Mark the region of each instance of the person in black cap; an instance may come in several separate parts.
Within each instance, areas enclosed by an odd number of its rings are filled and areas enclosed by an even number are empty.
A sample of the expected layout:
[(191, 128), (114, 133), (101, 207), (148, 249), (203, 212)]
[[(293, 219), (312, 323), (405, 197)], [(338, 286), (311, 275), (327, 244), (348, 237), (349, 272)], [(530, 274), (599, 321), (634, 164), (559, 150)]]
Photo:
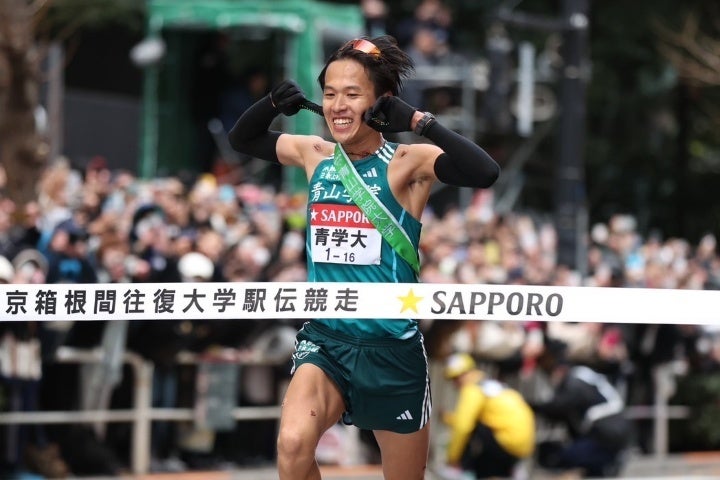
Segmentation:
[(586, 366), (569, 364), (566, 355), (566, 344), (549, 338), (543, 353), (538, 357), (538, 366), (549, 378), (554, 390), (551, 398), (545, 401), (531, 402), (532, 409), (539, 415), (551, 420), (561, 422), (567, 428), (568, 438), (566, 442), (548, 441), (538, 443), (538, 462), (541, 467), (553, 470), (567, 470), (582, 469), (585, 475), (594, 477), (618, 476), (622, 463), (622, 454), (628, 446), (632, 431), (631, 425), (625, 415), (625, 402), (617, 390), (604, 376)]

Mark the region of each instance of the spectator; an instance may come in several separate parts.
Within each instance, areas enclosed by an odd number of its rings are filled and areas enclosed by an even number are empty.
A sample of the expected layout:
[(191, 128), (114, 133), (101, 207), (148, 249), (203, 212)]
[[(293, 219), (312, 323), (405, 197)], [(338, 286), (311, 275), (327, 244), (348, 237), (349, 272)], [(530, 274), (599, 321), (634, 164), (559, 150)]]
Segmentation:
[(13, 223), (12, 219), (15, 209), (15, 203), (8, 199), (0, 199), (0, 255), (11, 258), (15, 252), (15, 243)]
[(386, 2), (383, 0), (360, 0), (360, 4), (365, 22), (365, 32), (368, 37), (375, 37), (387, 33), (386, 28), (386, 24), (388, 12), (388, 8)]
[(531, 402), (533, 411), (549, 420), (561, 422), (567, 429), (568, 441), (542, 441), (538, 446), (538, 463), (545, 468), (562, 471), (581, 469), (585, 475), (592, 477), (613, 477), (618, 475), (622, 467), (623, 453), (630, 444), (632, 431), (631, 425), (625, 416), (625, 404), (619, 393), (604, 376), (585, 366), (571, 366), (567, 359), (565, 343), (554, 340), (546, 341), (546, 348), (538, 359), (538, 366), (549, 377), (553, 391), (550, 399)]
[(230, 130), (239, 116), (256, 101), (269, 92), (269, 74), (264, 70), (256, 66), (251, 66), (242, 74), (239, 82), (228, 82), (228, 85), (223, 89), (219, 99), (219, 106), (220, 110), (219, 117), (226, 132)]
[(47, 283), (97, 283), (97, 274), (87, 255), (87, 246), (88, 234), (86, 230), (71, 219), (62, 222), (56, 227), (50, 241), (46, 255), (49, 260)]
[(451, 336), (450, 340), (454, 351), (467, 353), (483, 361), (492, 362), (498, 370), (496, 375), (500, 380), (508, 381), (517, 374), (528, 373), (528, 368), (533, 368), (536, 358), (543, 349), (543, 334), (541, 326), (536, 322), (508, 322), (489, 320), (463, 322), (462, 327)]
[(195, 75), (191, 80), (191, 91), (188, 98), (192, 100), (191, 107), (191, 112), (198, 138), (196, 156), (199, 165), (204, 172), (212, 171), (217, 151), (216, 146), (208, 128), (208, 122), (212, 119), (217, 117), (222, 97), (232, 80), (232, 75), (229, 66), (230, 48), (232, 44), (232, 39), (228, 33), (223, 31), (212, 31), (198, 36), (201, 43), (195, 54), (193, 71)]
[(37, 247), (41, 237), (40, 224), (40, 209), (37, 201), (30, 201), (24, 207), (19, 222), (15, 227), (12, 236), (12, 242), (13, 254), (10, 256), (14, 256), (22, 250), (27, 249), (34, 249)]
[[(5, 406), (11, 411), (34, 412), (40, 410), (40, 387), (43, 375), (42, 360), (42, 333), (43, 327), (41, 322), (0, 322), (0, 386), (5, 399)], [(25, 472), (31, 472), (49, 478), (65, 478), (71, 471), (63, 458), (58, 445), (50, 440), (43, 425), (5, 425), (0, 429), (4, 454), (0, 459), (0, 471), (13, 475), (21, 476)], [(25, 250), (16, 256), (12, 263), (4, 257), (0, 257), (0, 283), (24, 284), (29, 283), (45, 283), (46, 277), (47, 262), (38, 251)]]
[(452, 24), (453, 22), (452, 13), (448, 6), (443, 3), (443, 0), (420, 0), (413, 12), (412, 17), (404, 19), (399, 22), (395, 31), (395, 35), (401, 47), (407, 48), (412, 41), (412, 37), (420, 26), (431, 29), (434, 33), (438, 41), (449, 46), (452, 42)]
[(222, 270), (222, 257), (225, 250), (225, 242), (222, 233), (215, 229), (203, 229), (198, 233), (196, 243), (196, 250), (198, 254), (201, 254), (211, 262), (213, 267), (210, 278), (206, 279), (210, 281), (217, 282), (225, 280)]
[(450, 355), (445, 364), (444, 375), (459, 391), (459, 396), (454, 410), (443, 415), (443, 420), (450, 428), (450, 439), (447, 448), (447, 463), (464, 471), (470, 472), (478, 479), (501, 477), (511, 477), (520, 460), (527, 458), (533, 453), (535, 446), (535, 426), (534, 413), (520, 393), (496, 380), (489, 378), (482, 370), (478, 369), (472, 357), (465, 353)]
[(457, 84), (436, 80), (437, 72), (437, 67), (460, 67), (464, 65), (464, 57), (454, 52), (443, 36), (438, 34), (438, 31), (428, 24), (421, 23), (415, 26), (407, 53), (413, 60), (417, 73), (417, 78), (408, 80), (402, 93), (402, 97), (410, 103), (439, 114), (454, 106), (456, 102), (453, 97)]
[(131, 252), (139, 260), (129, 272), (133, 281), (158, 283), (177, 282), (181, 280), (177, 269), (177, 259), (172, 256), (170, 251), (171, 241), (171, 230), (165, 219), (164, 213), (156, 204), (147, 204), (139, 207), (133, 215), (131, 228), (129, 234)]

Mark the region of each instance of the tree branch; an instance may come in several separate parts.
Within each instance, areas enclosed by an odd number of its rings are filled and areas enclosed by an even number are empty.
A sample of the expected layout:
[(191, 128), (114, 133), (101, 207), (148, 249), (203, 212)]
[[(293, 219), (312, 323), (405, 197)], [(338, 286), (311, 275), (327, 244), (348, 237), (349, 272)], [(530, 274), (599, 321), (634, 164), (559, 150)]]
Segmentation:
[(659, 50), (678, 71), (681, 78), (690, 83), (700, 86), (720, 86), (720, 41), (716, 40), (714, 33), (707, 33), (701, 30), (698, 13), (694, 12), (688, 14), (679, 30), (675, 30), (656, 21), (654, 26), (660, 40)]

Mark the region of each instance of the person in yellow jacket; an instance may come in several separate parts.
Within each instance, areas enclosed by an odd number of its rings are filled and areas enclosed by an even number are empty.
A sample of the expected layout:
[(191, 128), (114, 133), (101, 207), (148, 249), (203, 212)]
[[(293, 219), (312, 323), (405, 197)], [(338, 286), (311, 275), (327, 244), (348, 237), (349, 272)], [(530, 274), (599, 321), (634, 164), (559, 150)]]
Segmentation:
[(535, 417), (531, 408), (519, 392), (493, 379), (487, 377), (485, 373), (477, 367), (473, 357), (464, 353), (457, 353), (449, 356), (444, 371), (445, 377), (453, 381), (459, 392), (454, 411), (444, 413), (443, 420), (450, 428), (450, 439), (447, 448), (447, 464), (471, 472), (479, 479), (494, 477), (511, 477), (515, 468), (519, 461), (532, 455), (535, 447)]

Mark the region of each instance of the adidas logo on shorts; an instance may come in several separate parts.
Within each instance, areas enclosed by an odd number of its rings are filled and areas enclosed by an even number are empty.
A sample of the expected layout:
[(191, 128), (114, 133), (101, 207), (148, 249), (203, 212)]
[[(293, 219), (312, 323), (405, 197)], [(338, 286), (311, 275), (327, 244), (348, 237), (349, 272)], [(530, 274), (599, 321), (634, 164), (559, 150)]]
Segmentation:
[(413, 420), (413, 418), (411, 414), (408, 410), (405, 410), (403, 413), (396, 417), (397, 420)]

